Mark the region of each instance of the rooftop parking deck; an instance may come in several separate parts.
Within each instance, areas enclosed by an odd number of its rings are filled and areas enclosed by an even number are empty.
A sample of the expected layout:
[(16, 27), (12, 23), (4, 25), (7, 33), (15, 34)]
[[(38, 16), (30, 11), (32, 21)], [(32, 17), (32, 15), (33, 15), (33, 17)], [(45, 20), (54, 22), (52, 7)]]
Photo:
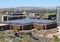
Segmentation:
[(46, 24), (49, 23), (53, 23), (55, 21), (50, 20), (46, 20), (34, 19), (19, 19), (21, 20), (17, 20), (5, 21), (7, 23), (13, 23), (22, 24), (33, 23), (42, 23)]
[(36, 28), (41, 29), (45, 29), (49, 28), (47, 29), (56, 28), (57, 27), (57, 23), (54, 21), (50, 20), (46, 20), (34, 19), (18, 19), (20, 20), (15, 20), (5, 21), (5, 23), (9, 24), (13, 24), (11, 25), (15, 28), (20, 28), (22, 30), (30, 30), (34, 28), (35, 28), (38, 29)]

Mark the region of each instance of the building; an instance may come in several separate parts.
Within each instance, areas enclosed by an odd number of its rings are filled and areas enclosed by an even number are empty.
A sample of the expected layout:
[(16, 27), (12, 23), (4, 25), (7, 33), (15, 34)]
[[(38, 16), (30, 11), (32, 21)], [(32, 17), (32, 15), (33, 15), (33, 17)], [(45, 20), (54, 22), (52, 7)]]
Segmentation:
[(60, 26), (60, 7), (57, 7), (57, 22)]
[(11, 24), (13, 28), (19, 28), (21, 30), (29, 30), (34, 28), (37, 29), (43, 29), (41, 30), (45, 29), (44, 30), (48, 29), (55, 28), (57, 27), (57, 23), (51, 20), (46, 20), (34, 19), (19, 19), (21, 20), (17, 20), (5, 21), (6, 22), (4, 23)]
[(0, 24), (0, 30), (6, 30), (10, 29), (10, 25), (8, 24)]
[(0, 13), (0, 21), (4, 22), (3, 21), (13, 20), (26, 18), (26, 16), (22, 13), (17, 12), (15, 11), (16, 12), (12, 11), (4, 11)]
[(40, 19), (40, 14), (34, 13), (30, 13), (26, 14), (26, 20), (27, 18), (34, 19)]

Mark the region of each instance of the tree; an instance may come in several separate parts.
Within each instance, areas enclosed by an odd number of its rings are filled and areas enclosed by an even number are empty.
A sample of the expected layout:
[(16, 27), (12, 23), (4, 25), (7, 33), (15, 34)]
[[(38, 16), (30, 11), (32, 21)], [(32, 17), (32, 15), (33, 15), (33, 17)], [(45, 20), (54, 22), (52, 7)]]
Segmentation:
[(25, 35), (23, 38), (23, 42), (41, 42), (38, 40), (32, 39), (29, 35)]
[(4, 40), (4, 32), (0, 32), (0, 41), (3, 42)]
[(60, 42), (60, 38), (58, 36), (54, 35), (53, 36), (53, 37), (51, 41), (49, 42)]
[(25, 35), (23, 38), (23, 42), (30, 42), (31, 40), (32, 39), (28, 36), (30, 35)]

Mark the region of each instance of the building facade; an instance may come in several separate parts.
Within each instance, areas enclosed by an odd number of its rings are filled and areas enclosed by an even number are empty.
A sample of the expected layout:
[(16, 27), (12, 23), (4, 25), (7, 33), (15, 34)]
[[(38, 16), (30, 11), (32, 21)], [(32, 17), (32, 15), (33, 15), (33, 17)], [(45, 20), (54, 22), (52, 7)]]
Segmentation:
[(13, 20), (26, 18), (26, 16), (22, 13), (16, 12), (14, 12), (10, 11), (12, 12), (7, 11), (6, 12), (2, 13), (4, 12), (0, 13), (0, 21), (5, 22), (3, 21)]
[(57, 22), (60, 26), (60, 7), (57, 7)]

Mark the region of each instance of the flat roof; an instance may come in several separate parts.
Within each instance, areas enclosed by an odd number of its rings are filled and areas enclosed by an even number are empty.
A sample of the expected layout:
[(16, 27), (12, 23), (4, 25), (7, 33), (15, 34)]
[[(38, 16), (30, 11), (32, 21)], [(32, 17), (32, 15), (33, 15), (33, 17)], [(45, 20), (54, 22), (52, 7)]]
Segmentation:
[(4, 26), (9, 24), (0, 24), (0, 26)]
[(18, 19), (20, 20), (15, 20), (5, 21), (5, 23), (9, 23), (16, 24), (22, 24), (33, 23), (42, 23), (46, 24), (49, 23), (53, 23), (55, 21), (50, 20), (46, 20), (34, 19)]

